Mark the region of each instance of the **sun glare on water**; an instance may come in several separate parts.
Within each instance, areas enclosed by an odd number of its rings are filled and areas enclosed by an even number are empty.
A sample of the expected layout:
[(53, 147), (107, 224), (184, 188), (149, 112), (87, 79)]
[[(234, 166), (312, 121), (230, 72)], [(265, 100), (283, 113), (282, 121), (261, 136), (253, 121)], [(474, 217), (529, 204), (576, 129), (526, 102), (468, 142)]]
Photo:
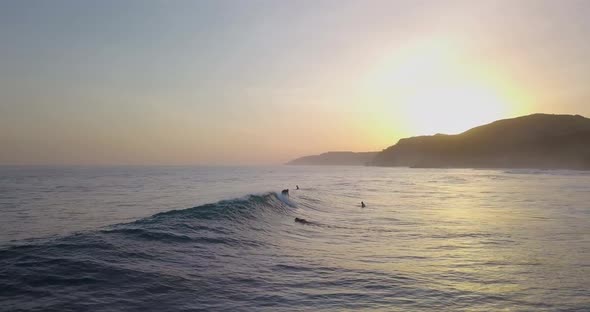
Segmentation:
[(495, 71), (480, 63), (471, 61), (452, 49), (447, 45), (438, 42), (413, 47), (397, 53), (380, 65), (372, 75), (371, 86), (373, 96), (382, 102), (383, 110), (400, 122), (397, 128), (412, 135), (420, 135), (440, 133), (453, 134), (459, 133), (475, 126), (521, 113), (524, 104), (521, 96)]

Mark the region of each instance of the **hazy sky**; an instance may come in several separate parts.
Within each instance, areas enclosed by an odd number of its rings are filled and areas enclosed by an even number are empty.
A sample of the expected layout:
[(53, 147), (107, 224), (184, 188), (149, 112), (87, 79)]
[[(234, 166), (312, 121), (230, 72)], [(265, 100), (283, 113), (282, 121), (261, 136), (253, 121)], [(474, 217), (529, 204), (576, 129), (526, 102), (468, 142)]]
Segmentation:
[(370, 151), (384, 149), (402, 137), (440, 132), (455, 133), (495, 119), (537, 112), (590, 115), (590, 1), (433, 1), (240, 1), (79, 1), (0, 0), (0, 164), (247, 164), (282, 163), (294, 157), (332, 150)]

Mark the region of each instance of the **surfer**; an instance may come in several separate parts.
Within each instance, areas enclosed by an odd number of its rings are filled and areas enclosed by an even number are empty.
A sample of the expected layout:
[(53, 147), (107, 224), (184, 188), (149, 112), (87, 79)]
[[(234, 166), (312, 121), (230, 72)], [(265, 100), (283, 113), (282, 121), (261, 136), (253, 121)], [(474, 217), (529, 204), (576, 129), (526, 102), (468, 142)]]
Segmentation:
[(361, 207), (364, 208), (367, 206), (365, 204), (362, 200), (361, 202)]
[(312, 223), (302, 218), (297, 218), (296, 216), (295, 221), (295, 222), (303, 224), (312, 224)]
[(296, 190), (299, 190), (299, 186), (297, 184), (296, 186)]
[(286, 189), (282, 190), (281, 194), (287, 196), (289, 196), (289, 189)]

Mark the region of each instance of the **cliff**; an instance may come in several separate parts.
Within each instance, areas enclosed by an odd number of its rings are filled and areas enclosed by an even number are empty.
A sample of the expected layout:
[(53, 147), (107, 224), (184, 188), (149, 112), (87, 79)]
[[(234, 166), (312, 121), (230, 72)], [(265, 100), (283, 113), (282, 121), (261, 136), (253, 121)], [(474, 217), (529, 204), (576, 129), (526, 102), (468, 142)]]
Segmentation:
[(472, 168), (530, 168), (553, 169), (590, 169), (590, 119), (577, 115), (559, 115), (535, 114), (527, 116), (510, 119), (501, 120), (471, 129), (458, 135), (446, 135), (422, 136), (402, 139), (396, 144), (384, 150), (376, 155), (370, 164), (377, 166), (439, 167)]

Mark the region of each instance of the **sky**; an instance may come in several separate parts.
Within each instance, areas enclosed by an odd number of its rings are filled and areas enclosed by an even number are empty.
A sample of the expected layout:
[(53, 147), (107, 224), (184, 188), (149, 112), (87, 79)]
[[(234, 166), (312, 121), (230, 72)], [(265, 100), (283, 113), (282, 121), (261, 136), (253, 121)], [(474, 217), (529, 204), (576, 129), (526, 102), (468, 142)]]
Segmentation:
[(454, 1), (340, 1), (260, 1), (256, 0), (232, 1), (170, 1), (0, 0), (0, 165), (242, 165), (279, 164), (299, 156), (330, 151), (380, 151), (404, 137), (440, 133), (454, 134), (494, 120), (535, 113), (580, 114), (590, 118), (590, 2), (584, 0)]

